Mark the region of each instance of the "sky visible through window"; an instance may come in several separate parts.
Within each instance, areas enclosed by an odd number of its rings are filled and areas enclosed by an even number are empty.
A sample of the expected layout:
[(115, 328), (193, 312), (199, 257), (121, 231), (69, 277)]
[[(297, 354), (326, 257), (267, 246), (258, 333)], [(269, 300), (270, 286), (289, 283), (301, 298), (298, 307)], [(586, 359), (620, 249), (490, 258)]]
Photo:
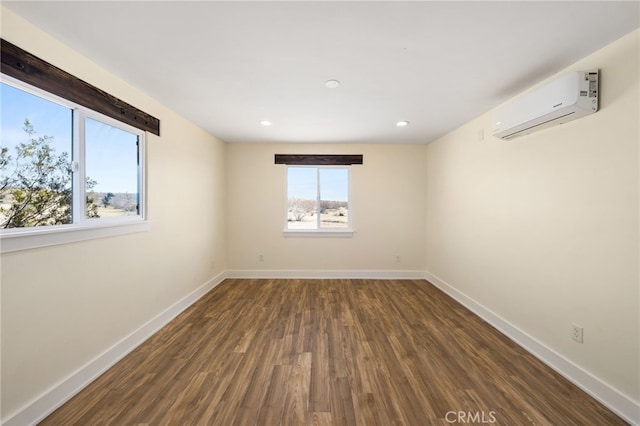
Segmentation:
[[(318, 187), (317, 182), (317, 167), (288, 167), (288, 198), (312, 199), (316, 200)], [(343, 168), (320, 168), (320, 183), (321, 199), (332, 201), (348, 201), (348, 170)]]
[(127, 193), (137, 194), (138, 171), (137, 164), (137, 135), (127, 132), (92, 119), (86, 119), (85, 124), (86, 144), (85, 142), (86, 172), (88, 177), (98, 182), (93, 189), (98, 192)]
[[(0, 131), (0, 146), (9, 148), (9, 154), (13, 156), (15, 152), (14, 147), (21, 142), (27, 142), (28, 136), (24, 130), (24, 123), (27, 118), (36, 132), (35, 137), (48, 135), (54, 139), (50, 144), (57, 154), (68, 152), (72, 157), (72, 112), (69, 108), (39, 97), (2, 83), (0, 90), (1, 124)], [(93, 189), (97, 192), (104, 192), (137, 194), (138, 190), (136, 155), (136, 135), (124, 131), (88, 118), (86, 124), (87, 145), (86, 152), (87, 176), (97, 182)]]

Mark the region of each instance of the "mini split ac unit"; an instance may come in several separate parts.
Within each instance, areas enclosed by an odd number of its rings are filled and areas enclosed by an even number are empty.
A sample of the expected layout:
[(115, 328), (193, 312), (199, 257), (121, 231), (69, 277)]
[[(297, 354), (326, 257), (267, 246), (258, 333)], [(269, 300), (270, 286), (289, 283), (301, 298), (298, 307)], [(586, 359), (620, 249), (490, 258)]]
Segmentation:
[(510, 139), (521, 136), (559, 124), (565, 123), (596, 112), (599, 106), (599, 70), (576, 71), (566, 74), (528, 93), (508, 104), (499, 110), (494, 117), (494, 126), (493, 135), (505, 139)]

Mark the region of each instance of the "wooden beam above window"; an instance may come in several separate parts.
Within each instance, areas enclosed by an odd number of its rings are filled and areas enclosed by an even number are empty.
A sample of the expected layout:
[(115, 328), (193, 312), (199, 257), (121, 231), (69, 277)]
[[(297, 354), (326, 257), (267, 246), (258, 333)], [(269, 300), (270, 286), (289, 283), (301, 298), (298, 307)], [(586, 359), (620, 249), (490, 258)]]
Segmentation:
[(31, 54), (3, 39), (0, 39), (1, 73), (73, 102), (139, 129), (159, 136), (160, 120), (107, 93), (92, 85)]
[(300, 165), (314, 165), (318, 166), (323, 165), (344, 165), (363, 164), (363, 155), (320, 155), (298, 154), (275, 154), (275, 164)]

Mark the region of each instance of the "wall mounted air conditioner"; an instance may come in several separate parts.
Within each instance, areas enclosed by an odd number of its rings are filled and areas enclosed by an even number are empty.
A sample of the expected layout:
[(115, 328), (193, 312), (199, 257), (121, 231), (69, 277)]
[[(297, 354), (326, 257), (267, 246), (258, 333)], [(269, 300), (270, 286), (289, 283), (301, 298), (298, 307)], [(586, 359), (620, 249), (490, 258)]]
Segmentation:
[(567, 122), (597, 112), (599, 105), (599, 70), (576, 71), (566, 74), (526, 94), (501, 108), (494, 116), (494, 122), (493, 135), (505, 139), (510, 139), (521, 136), (549, 127)]

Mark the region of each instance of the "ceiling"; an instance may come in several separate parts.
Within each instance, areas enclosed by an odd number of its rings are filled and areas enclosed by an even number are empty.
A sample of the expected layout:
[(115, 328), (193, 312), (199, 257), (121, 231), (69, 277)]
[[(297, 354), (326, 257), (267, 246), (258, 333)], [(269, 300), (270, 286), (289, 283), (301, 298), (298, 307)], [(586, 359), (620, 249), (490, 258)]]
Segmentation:
[[(226, 142), (365, 143), (399, 143), (422, 144), (430, 142), (640, 26), (640, 2), (456, 2), (306, 2), (220, 2), (210, 1), (188, 2), (57, 2), (3, 1), (3, 5)], [(339, 88), (325, 88), (326, 80), (340, 80)], [(409, 120), (409, 126), (396, 127), (396, 121)], [(259, 124), (264, 119), (273, 123), (267, 127)]]

